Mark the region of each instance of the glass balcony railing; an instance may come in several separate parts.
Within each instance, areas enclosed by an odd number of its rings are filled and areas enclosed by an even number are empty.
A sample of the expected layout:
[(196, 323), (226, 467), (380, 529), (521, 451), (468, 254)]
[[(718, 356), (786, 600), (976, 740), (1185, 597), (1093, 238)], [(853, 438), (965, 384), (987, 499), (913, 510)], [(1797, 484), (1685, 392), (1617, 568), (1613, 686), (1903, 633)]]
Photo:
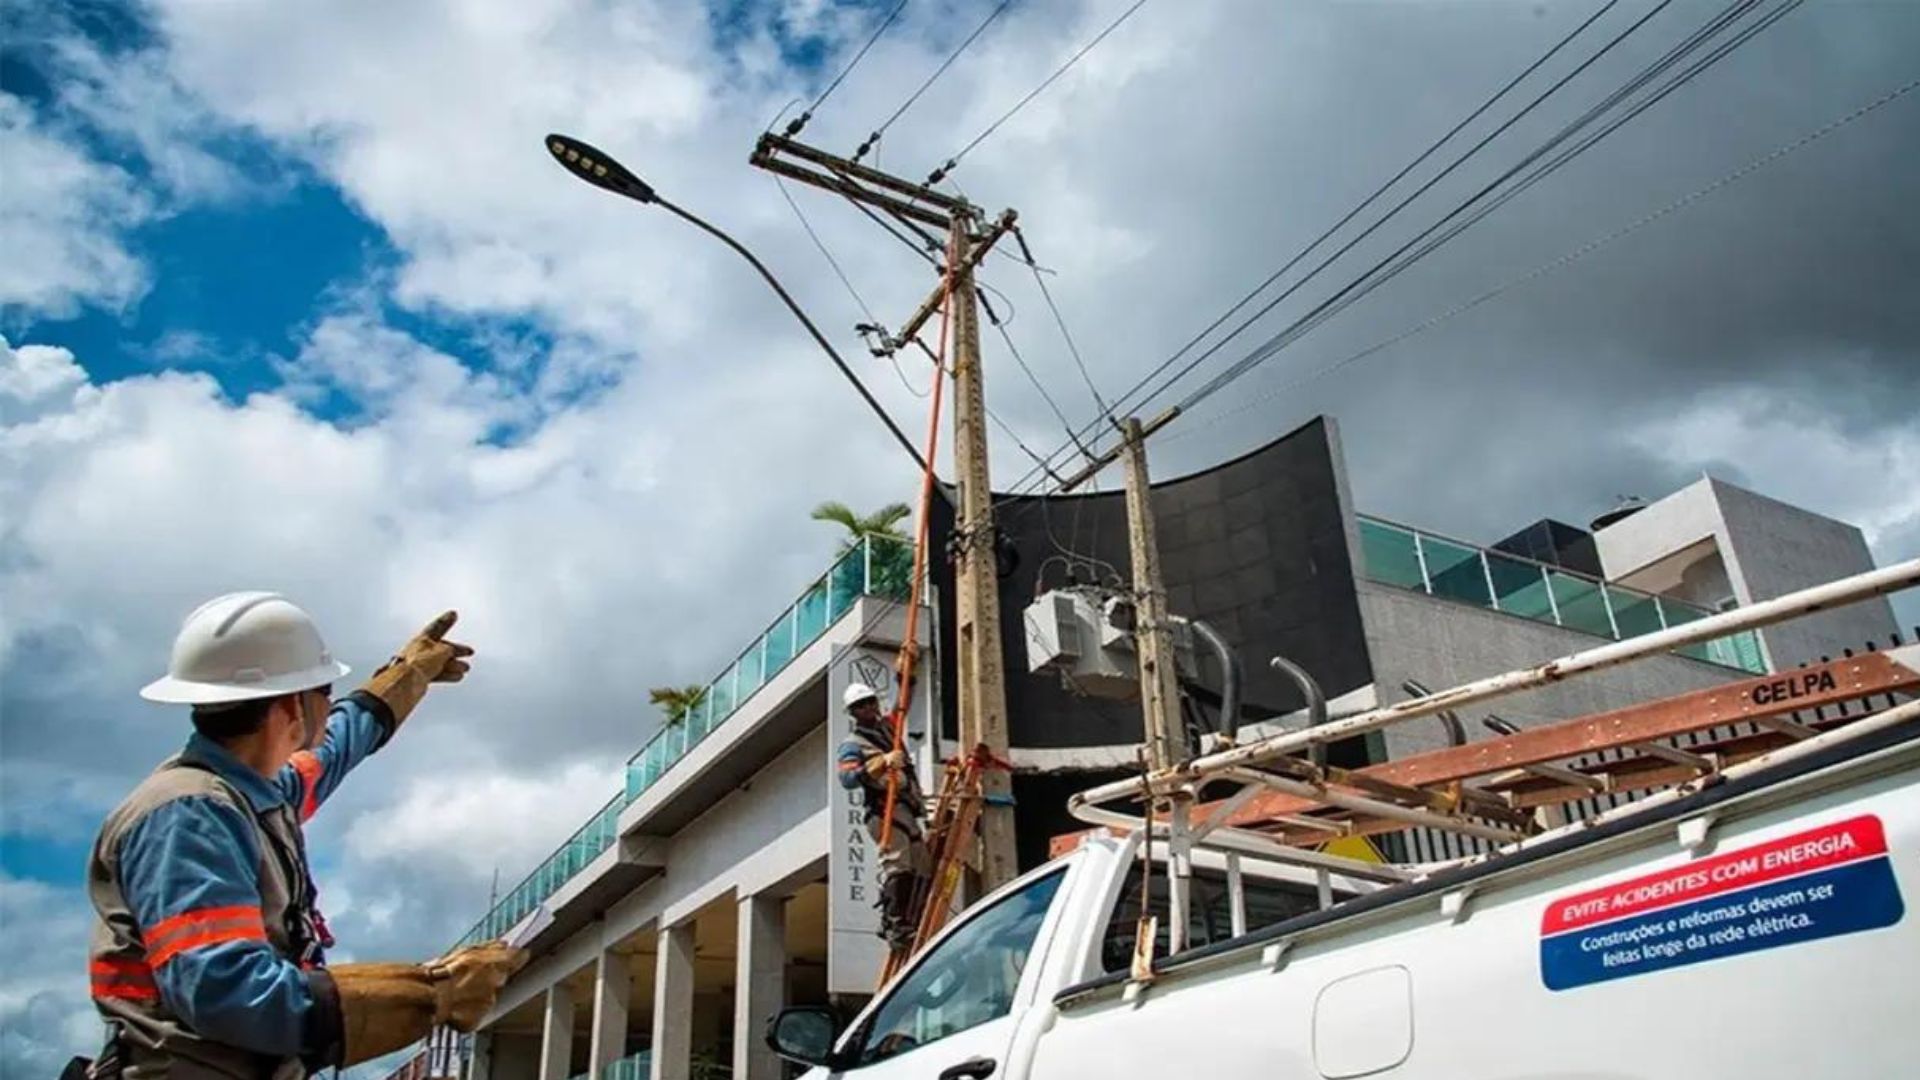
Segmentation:
[(665, 725), (628, 761), (624, 787), (580, 829), (507, 894), (462, 939), (462, 945), (497, 938), (513, 927), (617, 840), (619, 814), (661, 778), (679, 760), (844, 615), (861, 595), (904, 601), (909, 597), (913, 560), (911, 542), (874, 533), (849, 549), (710, 683), (699, 703), (678, 722)]
[(602, 1071), (602, 1080), (650, 1080), (650, 1051), (641, 1051), (612, 1062)]
[[(1691, 623), (1713, 612), (1669, 597), (1650, 594), (1502, 552), (1472, 546), (1362, 515), (1358, 520), (1365, 577), (1374, 581), (1617, 640)], [(1767, 671), (1755, 633), (1744, 631), (1675, 651), (1694, 659), (1759, 675)]]

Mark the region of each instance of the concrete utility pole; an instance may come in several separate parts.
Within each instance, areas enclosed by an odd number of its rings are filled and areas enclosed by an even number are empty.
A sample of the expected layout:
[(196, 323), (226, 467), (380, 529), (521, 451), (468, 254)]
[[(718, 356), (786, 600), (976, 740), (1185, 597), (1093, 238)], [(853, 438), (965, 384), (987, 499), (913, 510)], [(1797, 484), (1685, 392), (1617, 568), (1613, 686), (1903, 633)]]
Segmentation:
[[(956, 573), (959, 722), (963, 746), (984, 746), (1004, 763), (1009, 743), (997, 566), (997, 541), (990, 476), (976, 297), (970, 252), (971, 214), (955, 214), (950, 257), (958, 268), (952, 285), (955, 398), (954, 409), (956, 471), (960, 477), (961, 507)], [(980, 827), (982, 891), (989, 891), (1017, 875), (1009, 770), (995, 767), (983, 770)]]
[[(1176, 736), (1180, 705), (1176, 662), (1157, 545), (1144, 433), (1140, 419), (1131, 416), (1122, 423), (1126, 505), (1135, 596), (1135, 638), (1149, 771), (1159, 773), (1178, 763)], [(1182, 789), (1155, 800), (1156, 810), (1167, 815), (1169, 823), (1169, 953), (1177, 953), (1185, 947), (1191, 876), (1190, 819), (1192, 792)]]
[[(956, 554), (958, 719), (960, 740), (967, 753), (981, 747), (999, 763), (1008, 756), (1007, 708), (997, 570), (997, 541), (989, 465), (974, 269), (1016, 219), (1011, 209), (982, 231), (979, 210), (968, 202), (771, 133), (762, 136), (750, 160), (753, 165), (787, 178), (827, 190), (891, 216), (904, 227), (925, 237), (920, 225), (944, 229), (948, 235), (944, 273), (951, 276), (951, 293), (944, 281), (880, 348), (889, 353), (911, 342), (944, 303), (951, 303), (952, 372), (955, 382), (954, 455), (959, 493)], [(1010, 776), (1004, 768), (989, 768), (982, 773), (983, 804), (979, 818), (981, 889), (990, 890), (1017, 875)]]
[(1148, 762), (1153, 771), (1165, 770), (1178, 762), (1174, 747), (1174, 719), (1179, 709), (1177, 676), (1163, 580), (1161, 576), (1145, 444), (1139, 419), (1130, 417), (1123, 422), (1125, 470), (1125, 494), (1135, 598), (1135, 639), (1139, 666)]

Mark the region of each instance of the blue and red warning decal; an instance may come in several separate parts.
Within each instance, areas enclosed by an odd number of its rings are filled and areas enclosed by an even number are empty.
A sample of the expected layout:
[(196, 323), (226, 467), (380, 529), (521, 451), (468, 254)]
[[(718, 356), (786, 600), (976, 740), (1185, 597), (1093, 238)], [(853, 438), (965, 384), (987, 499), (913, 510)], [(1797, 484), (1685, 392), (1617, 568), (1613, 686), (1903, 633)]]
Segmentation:
[(1543, 915), (1540, 959), (1542, 979), (1550, 990), (1560, 990), (1891, 925), (1903, 918), (1904, 908), (1889, 858), (1884, 826), (1876, 816), (1864, 815), (1552, 901)]

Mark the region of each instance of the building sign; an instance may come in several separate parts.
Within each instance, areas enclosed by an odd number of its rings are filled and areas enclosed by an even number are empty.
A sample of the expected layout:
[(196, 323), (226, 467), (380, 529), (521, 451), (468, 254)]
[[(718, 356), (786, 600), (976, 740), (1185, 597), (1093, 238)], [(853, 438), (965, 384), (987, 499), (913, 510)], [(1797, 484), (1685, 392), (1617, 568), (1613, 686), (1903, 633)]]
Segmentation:
[(1891, 866), (1884, 829), (1878, 817), (1864, 815), (1550, 902), (1543, 916), (1540, 959), (1543, 982), (1549, 989), (1560, 990), (1894, 925), (1903, 917), (1904, 907)]
[[(829, 852), (828, 957), (828, 993), (870, 994), (874, 990), (887, 950), (879, 935), (879, 894), (874, 844), (867, 834), (862, 790), (842, 788), (837, 778), (837, 752), (853, 725), (841, 704), (846, 688), (857, 681), (878, 690), (882, 711), (891, 711), (899, 691), (893, 650), (867, 646), (854, 646), (841, 650), (831, 663), (828, 683), (830, 715), (827, 769), (833, 826)], [(908, 749), (923, 780), (936, 774), (932, 767), (936, 749), (927, 735), (937, 681), (923, 668), (906, 721)]]

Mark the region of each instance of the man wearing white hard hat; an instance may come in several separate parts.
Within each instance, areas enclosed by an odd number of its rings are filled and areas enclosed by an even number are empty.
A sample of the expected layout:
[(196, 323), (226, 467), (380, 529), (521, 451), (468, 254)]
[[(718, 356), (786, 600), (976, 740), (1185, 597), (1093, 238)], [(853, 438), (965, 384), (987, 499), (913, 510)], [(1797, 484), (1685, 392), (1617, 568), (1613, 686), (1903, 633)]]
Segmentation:
[[(904, 750), (894, 745), (894, 736), (882, 713), (876, 690), (857, 681), (846, 688), (842, 701), (852, 721), (852, 730), (836, 751), (838, 776), (843, 787), (864, 792), (865, 826), (876, 846), (882, 919), (881, 934), (894, 948), (910, 948), (916, 928), (911, 911), (913, 894), (919, 879), (931, 873), (931, 858), (925, 841), (924, 798), (915, 770)], [(891, 829), (883, 829), (889, 778), (896, 778)]]
[(301, 828), (356, 766), (390, 740), (435, 682), (459, 682), (474, 650), (445, 637), (457, 617), (451, 610), (432, 621), (356, 691), (332, 701), (331, 687), (350, 670), (333, 659), (308, 613), (274, 593), (242, 591), (211, 600), (188, 615), (174, 643), (168, 673), (141, 691), (150, 701), (191, 706), (194, 735), (108, 815), (89, 862), (89, 891), (95, 909), (90, 968), (93, 1001), (109, 1025), (108, 1048), (89, 1070), (95, 1078), (293, 1078), (370, 1059), (417, 1042), (437, 1023), (471, 1030), (525, 954), (496, 944), (468, 948), (426, 964), (325, 964), (324, 950), (333, 943), (317, 908)]

